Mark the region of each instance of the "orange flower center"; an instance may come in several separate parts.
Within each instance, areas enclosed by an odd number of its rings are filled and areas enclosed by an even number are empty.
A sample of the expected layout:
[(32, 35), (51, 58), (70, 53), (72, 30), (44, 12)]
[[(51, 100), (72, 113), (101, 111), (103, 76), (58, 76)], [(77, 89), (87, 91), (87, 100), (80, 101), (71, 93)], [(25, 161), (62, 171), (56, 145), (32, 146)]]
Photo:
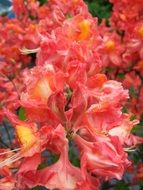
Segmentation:
[(74, 3), (78, 3), (79, 0), (73, 0)]
[(115, 42), (112, 40), (107, 40), (109, 41), (105, 42), (105, 47), (107, 51), (113, 51), (115, 48)]
[(88, 20), (84, 19), (86, 20), (81, 21), (78, 26), (79, 26), (80, 32), (80, 34), (78, 36), (78, 40), (85, 40), (89, 38), (91, 31), (91, 24)]
[(143, 26), (139, 27), (137, 30), (137, 34), (138, 32), (139, 37), (143, 38)]

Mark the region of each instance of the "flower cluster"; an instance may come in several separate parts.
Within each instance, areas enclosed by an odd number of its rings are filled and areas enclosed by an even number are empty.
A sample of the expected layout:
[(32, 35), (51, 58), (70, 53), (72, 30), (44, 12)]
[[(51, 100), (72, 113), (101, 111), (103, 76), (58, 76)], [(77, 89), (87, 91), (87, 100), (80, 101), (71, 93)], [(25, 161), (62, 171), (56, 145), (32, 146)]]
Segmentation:
[(123, 86), (129, 90), (130, 94), (130, 99), (127, 105), (128, 111), (133, 113), (140, 119), (142, 115), (143, 111), (143, 106), (142, 102), (143, 92), (142, 84), (143, 80), (143, 71), (142, 73), (143, 65), (143, 23), (142, 19), (143, 13), (142, 15), (143, 8), (142, 4), (140, 0), (120, 0), (122, 1), (116, 0), (110, 0), (113, 6), (112, 9), (113, 9), (111, 17), (109, 21), (110, 27), (105, 26), (104, 21), (101, 25), (101, 34), (104, 40), (104, 51), (103, 60), (106, 66), (106, 72), (110, 78), (117, 80), (123, 83)]
[[(14, 0), (14, 9), (17, 15), (17, 20), (11, 20), (6, 23), (2, 23), (2, 27), (9, 27), (10, 21), (10, 29), (6, 29), (9, 38), (6, 38), (2, 46), (7, 48), (3, 53), (2, 62), (11, 67), (11, 53), (13, 56), (17, 67), (29, 63), (30, 55), (22, 55), (19, 49), (26, 48), (22, 52), (26, 54), (32, 52), (36, 53), (35, 67), (23, 69), (16, 77), (7, 83), (9, 91), (12, 92), (13, 102), (16, 108), (23, 109), (25, 117), (23, 121), (14, 113), (9, 105), (2, 109), (2, 113), (11, 121), (15, 132), (15, 138), (13, 143), (14, 149), (0, 149), (0, 175), (3, 177), (0, 180), (0, 189), (17, 190), (23, 190), (37, 186), (42, 186), (49, 189), (70, 190), (99, 190), (102, 182), (113, 179), (121, 179), (126, 169), (131, 165), (131, 161), (129, 161), (127, 151), (135, 147), (143, 141), (142, 138), (136, 136), (131, 133), (132, 128), (138, 123), (138, 120), (130, 120), (131, 115), (126, 113), (122, 113), (123, 106), (129, 97), (127, 90), (124, 90), (121, 83), (114, 80), (109, 80), (103, 70), (110, 65), (118, 68), (122, 63), (121, 55), (124, 51), (124, 47), (120, 46), (120, 36), (114, 32), (110, 32), (108, 28), (103, 24), (99, 26), (97, 19), (92, 17), (85, 3), (81, 0), (73, 0), (69, 1), (61, 0), (49, 0), (47, 4), (40, 6), (35, 0), (31, 1), (22, 1)], [(79, 164), (73, 163), (70, 157), (70, 150), (72, 149), (77, 157)], [(50, 153), (58, 159), (54, 162), (50, 163)], [(15, 85), (19, 82), (20, 93), (17, 93)], [(16, 45), (16, 56), (10, 49)], [(0, 96), (5, 100), (4, 89)], [(19, 24), (13, 25), (13, 21)], [(14, 35), (10, 33), (15, 30)], [(19, 76), (23, 77), (21, 82)], [(10, 54), (8, 57), (6, 53)], [(5, 84), (3, 80), (2, 85)]]
[[(32, 49), (34, 49), (38, 47), (39, 43), (38, 30), (38, 25), (39, 17), (36, 21), (36, 19), (31, 20), (27, 12), (22, 20), (20, 16), (20, 19), (18, 16), (20, 15), (16, 11), (17, 17), (15, 18), (10, 19), (6, 17), (0, 17), (0, 87), (1, 91), (0, 98), (0, 120), (3, 120), (3, 114), (1, 108), (6, 106), (11, 110), (13, 111), (17, 109), (17, 107), (14, 103), (19, 97), (19, 95), (22, 89), (22, 80), (23, 80), (21, 75), (22, 73), (21, 71), (28, 66), (32, 65), (34, 60), (31, 56), (27, 55), (25, 55), (21, 52), (25, 50), (25, 48)], [(17, 6), (21, 6), (20, 2), (17, 2)], [(14, 1), (14, 6), (15, 8), (16, 1)], [(21, 1), (22, 4), (25, 1)]]

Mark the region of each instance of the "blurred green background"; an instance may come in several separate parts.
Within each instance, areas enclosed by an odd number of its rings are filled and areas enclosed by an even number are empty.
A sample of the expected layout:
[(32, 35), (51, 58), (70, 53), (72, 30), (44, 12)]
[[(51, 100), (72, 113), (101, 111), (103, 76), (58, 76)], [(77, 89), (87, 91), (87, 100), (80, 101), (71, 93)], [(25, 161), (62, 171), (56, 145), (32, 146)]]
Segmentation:
[(84, 2), (86, 2), (89, 8), (89, 10), (93, 16), (95, 16), (99, 18), (100, 20), (104, 18), (108, 19), (110, 16), (112, 8), (112, 6), (109, 2), (108, 0), (87, 0)]
[[(92, 15), (98, 17), (100, 21), (104, 18), (108, 19), (110, 16), (111, 11), (112, 7), (112, 6), (109, 2), (108, 0), (85, 0), (85, 1), (87, 4)], [(11, 2), (13, 1), (9, 0), (0, 0), (0, 14), (5, 14), (7, 12), (11, 11)], [(37, 0), (39, 1), (41, 5), (47, 2), (49, 0)]]

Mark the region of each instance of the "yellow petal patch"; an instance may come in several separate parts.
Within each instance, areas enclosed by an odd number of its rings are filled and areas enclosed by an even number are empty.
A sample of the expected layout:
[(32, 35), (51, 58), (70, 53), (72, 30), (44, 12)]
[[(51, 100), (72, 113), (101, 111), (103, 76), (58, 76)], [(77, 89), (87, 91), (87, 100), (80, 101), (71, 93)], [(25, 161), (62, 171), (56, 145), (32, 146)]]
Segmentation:
[(27, 126), (17, 125), (16, 128), (16, 133), (20, 142), (22, 145), (24, 149), (30, 148), (36, 141), (36, 136), (34, 135), (34, 131), (32, 130), (33, 129)]
[(89, 38), (90, 37), (91, 29), (91, 24), (88, 20), (84, 19), (86, 20), (81, 21), (79, 24), (80, 33), (78, 37), (79, 40), (85, 40)]

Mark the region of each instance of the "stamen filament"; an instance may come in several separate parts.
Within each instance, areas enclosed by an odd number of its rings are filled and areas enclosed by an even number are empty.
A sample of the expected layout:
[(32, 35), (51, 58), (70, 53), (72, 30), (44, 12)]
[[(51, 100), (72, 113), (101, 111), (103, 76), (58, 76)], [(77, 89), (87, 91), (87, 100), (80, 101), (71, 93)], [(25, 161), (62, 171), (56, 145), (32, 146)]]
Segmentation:
[(7, 151), (0, 153), (0, 156), (3, 155), (17, 151), (21, 149), (22, 148), (18, 148), (16, 149)]
[(20, 49), (21, 53), (25, 55), (30, 54), (36, 53), (40, 50), (38, 49), (40, 48), (32, 49), (22, 48), (24, 49)]
[(1, 162), (0, 163), (0, 167), (3, 167), (12, 163), (22, 158), (20, 155), (20, 153), (18, 153), (5, 160)]

